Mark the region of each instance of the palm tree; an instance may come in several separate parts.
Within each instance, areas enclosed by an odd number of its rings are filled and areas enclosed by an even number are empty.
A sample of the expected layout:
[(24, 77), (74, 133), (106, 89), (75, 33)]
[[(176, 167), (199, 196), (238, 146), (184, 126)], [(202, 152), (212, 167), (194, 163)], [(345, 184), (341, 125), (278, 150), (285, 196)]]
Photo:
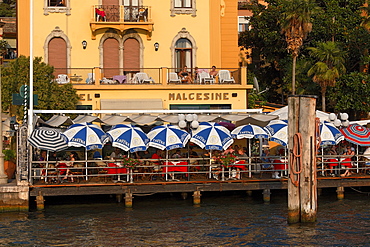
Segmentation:
[(317, 83), (321, 86), (322, 100), (322, 110), (325, 111), (326, 109), (326, 105), (325, 100), (327, 87), (331, 86), (335, 86), (336, 80), (347, 71), (344, 65), (345, 60), (346, 52), (341, 50), (338, 46), (336, 42), (329, 41), (327, 42), (321, 42), (317, 44), (317, 47), (308, 47), (309, 52), (310, 56), (314, 58), (317, 62), (308, 70), (308, 76), (313, 76), (313, 81)]
[(287, 46), (288, 51), (292, 53), (293, 60), (292, 73), (292, 94), (295, 94), (295, 80), (296, 62), (299, 52), (299, 50), (303, 43), (303, 40), (307, 38), (308, 33), (312, 31), (311, 15), (317, 11), (318, 9), (313, 0), (287, 0), (283, 2), (284, 4), (283, 16), (281, 24), (281, 30), (285, 35)]

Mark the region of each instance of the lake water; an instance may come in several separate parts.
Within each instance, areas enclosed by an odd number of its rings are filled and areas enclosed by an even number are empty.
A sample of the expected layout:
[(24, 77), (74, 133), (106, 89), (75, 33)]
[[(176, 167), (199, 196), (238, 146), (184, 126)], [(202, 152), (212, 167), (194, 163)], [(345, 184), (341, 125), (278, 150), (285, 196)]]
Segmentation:
[(70, 197), (46, 198), (45, 210), (19, 213), (0, 213), (0, 246), (7, 246), (249, 246), (370, 246), (370, 200), (369, 193), (361, 193), (348, 189), (345, 194), (345, 199), (340, 201), (336, 199), (335, 190), (325, 190), (319, 198), (319, 206), (317, 223), (287, 225), (287, 197), (285, 191), (272, 191), (270, 203), (263, 203), (261, 191), (254, 191), (252, 196), (248, 196), (245, 192), (221, 193), (203, 193), (201, 206), (193, 206), (191, 194), (186, 200), (181, 199), (180, 194), (167, 194), (141, 197), (135, 196), (133, 202), (133, 209), (126, 209), (123, 203), (116, 203), (114, 197), (105, 196), (90, 198), (86, 197), (82, 198)]

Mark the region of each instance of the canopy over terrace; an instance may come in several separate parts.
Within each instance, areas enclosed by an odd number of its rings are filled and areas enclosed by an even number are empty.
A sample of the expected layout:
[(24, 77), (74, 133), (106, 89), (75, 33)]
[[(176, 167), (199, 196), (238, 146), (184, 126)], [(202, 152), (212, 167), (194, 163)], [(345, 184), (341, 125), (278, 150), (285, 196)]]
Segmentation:
[[(58, 127), (64, 124), (69, 124), (85, 122), (100, 122), (109, 125), (114, 125), (125, 122), (129, 122), (143, 125), (147, 124), (148, 125), (152, 124), (157, 121), (167, 122), (173, 124), (179, 123), (178, 114), (197, 114), (199, 122), (212, 122), (228, 121), (235, 122), (237, 126), (244, 124), (255, 124), (261, 126), (266, 126), (271, 120), (279, 118), (277, 115), (268, 115), (262, 114), (262, 109), (254, 109), (234, 110), (230, 109), (224, 110), (219, 109), (217, 110), (150, 110), (146, 111), (124, 110), (120, 111), (114, 110), (33, 110), (35, 114), (43, 113), (54, 114), (60, 114), (58, 115), (54, 115), (50, 120), (46, 121), (42, 120), (38, 115), (34, 122), (35, 124), (39, 123), (54, 127)], [(73, 120), (63, 115), (64, 114), (81, 114)], [(101, 115), (103, 117), (98, 117), (97, 115)]]

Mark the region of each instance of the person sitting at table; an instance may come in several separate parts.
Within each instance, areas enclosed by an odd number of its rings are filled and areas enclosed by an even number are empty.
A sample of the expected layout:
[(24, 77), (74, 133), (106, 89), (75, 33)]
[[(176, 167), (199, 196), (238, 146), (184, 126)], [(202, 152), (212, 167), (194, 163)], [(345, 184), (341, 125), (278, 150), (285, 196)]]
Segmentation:
[(352, 162), (353, 157), (355, 157), (355, 155), (354, 148), (348, 145), (347, 147), (347, 151), (343, 154), (345, 159), (342, 161), (341, 165), (346, 167), (345, 173), (341, 174), (341, 177), (349, 176), (352, 175), (352, 174), (349, 169), (350, 167), (351, 169), (353, 165)]
[(173, 155), (170, 157), (174, 159), (178, 159), (182, 158), (181, 151), (180, 149), (177, 149)]
[(110, 154), (110, 159), (112, 160), (116, 160), (122, 158), (121, 150), (120, 149), (116, 147), (114, 151)]
[[(71, 176), (71, 182), (75, 181), (73, 179), (71, 169), (70, 171), (69, 167), (73, 167), (74, 163), (75, 160), (76, 162), (76, 157), (78, 157), (76, 152), (71, 152), (71, 155), (70, 153), (69, 158), (67, 162), (65, 162), (66, 168), (64, 168), (65, 170), (63, 173), (65, 172), (65, 176), (64, 175), (63, 181), (67, 181), (68, 180), (68, 176)], [(62, 174), (62, 171), (61, 173)]]
[(218, 74), (217, 69), (216, 71), (216, 66), (212, 66), (211, 71), (210, 70), (209, 75), (213, 78), (215, 78)]
[[(152, 160), (155, 160), (153, 161), (152, 162), (154, 166), (153, 169), (153, 172), (158, 173), (162, 171), (161, 166), (161, 161), (160, 161), (162, 158), (162, 150), (158, 149), (157, 150), (151, 157)], [(156, 179), (156, 175), (155, 177), (153, 174), (152, 179)]]

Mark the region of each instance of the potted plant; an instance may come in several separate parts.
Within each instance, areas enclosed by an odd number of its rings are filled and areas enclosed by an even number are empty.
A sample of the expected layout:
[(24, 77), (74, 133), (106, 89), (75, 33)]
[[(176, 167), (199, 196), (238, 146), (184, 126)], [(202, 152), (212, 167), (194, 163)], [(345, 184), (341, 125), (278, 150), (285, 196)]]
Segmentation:
[(216, 158), (216, 161), (222, 165), (223, 167), (227, 168), (230, 166), (228, 165), (234, 164), (236, 160), (236, 156), (230, 153), (225, 155), (220, 155), (220, 156)]
[(12, 179), (14, 176), (16, 168), (15, 159), (16, 155), (15, 150), (3, 150), (4, 158), (4, 165), (5, 173), (7, 174), (8, 178), (8, 179)]

